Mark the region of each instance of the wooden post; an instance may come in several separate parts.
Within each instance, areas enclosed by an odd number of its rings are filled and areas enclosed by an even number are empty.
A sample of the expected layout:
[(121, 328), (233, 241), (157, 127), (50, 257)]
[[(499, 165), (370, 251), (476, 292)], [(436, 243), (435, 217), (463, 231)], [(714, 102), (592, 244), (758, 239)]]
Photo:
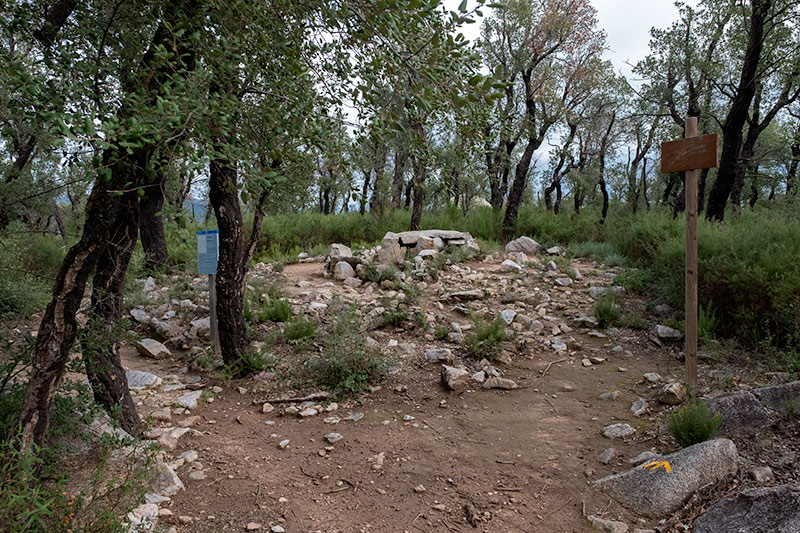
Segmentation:
[[(698, 174), (697, 169), (685, 170), (685, 214), (686, 218), (685, 227), (686, 242), (685, 255), (685, 362), (688, 386), (690, 395), (694, 398), (697, 388), (698, 296)], [(698, 125), (698, 117), (687, 117), (685, 124), (685, 139), (697, 137)]]
[(208, 274), (209, 282), (209, 297), (210, 319), (210, 334), (212, 343), (212, 347), (215, 354), (221, 354), (221, 349), (219, 339), (216, 312), (216, 289), (215, 287), (216, 275), (212, 274)]

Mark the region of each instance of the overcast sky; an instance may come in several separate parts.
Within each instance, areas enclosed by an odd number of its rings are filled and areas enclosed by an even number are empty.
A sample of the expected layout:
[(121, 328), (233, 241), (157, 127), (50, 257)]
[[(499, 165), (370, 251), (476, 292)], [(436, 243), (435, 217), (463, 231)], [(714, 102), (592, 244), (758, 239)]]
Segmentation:
[[(599, 27), (606, 30), (608, 50), (605, 56), (612, 61), (617, 71), (629, 76), (630, 69), (625, 62), (634, 63), (648, 54), (649, 30), (654, 26), (662, 28), (667, 26), (678, 17), (678, 11), (672, 0), (590, 0), (598, 12)], [(480, 23), (465, 26), (463, 34), (471, 40), (479, 36)], [(456, 10), (460, 0), (445, 0), (445, 4), (449, 10)], [(687, 5), (696, 5), (698, 0), (686, 0)], [(469, 1), (468, 5), (470, 9), (475, 6), (475, 1)], [(484, 14), (488, 14), (490, 10), (486, 9)]]

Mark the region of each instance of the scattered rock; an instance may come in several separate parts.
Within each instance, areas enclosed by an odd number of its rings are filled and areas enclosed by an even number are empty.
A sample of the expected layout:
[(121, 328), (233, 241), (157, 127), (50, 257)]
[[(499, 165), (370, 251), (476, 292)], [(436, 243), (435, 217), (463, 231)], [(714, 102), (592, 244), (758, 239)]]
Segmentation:
[(511, 241), (506, 245), (505, 250), (506, 253), (521, 252), (530, 255), (536, 255), (541, 249), (541, 245), (532, 239), (526, 236), (523, 236)]
[(567, 277), (560, 277), (555, 279), (555, 283), (560, 286), (564, 287), (568, 287), (572, 285), (573, 284), (573, 280), (571, 278)]
[(600, 479), (593, 484), (627, 508), (636, 513), (649, 518), (660, 518), (670, 514), (681, 508), (688, 497), (705, 485), (718, 482), (734, 474), (737, 470), (738, 453), (733, 442), (726, 439), (716, 439), (691, 446), (663, 458), (671, 466), (671, 473), (662, 467), (651, 469), (640, 466), (619, 474)]
[(518, 388), (518, 384), (512, 380), (504, 378), (496, 377), (490, 377), (484, 382), (482, 386), (486, 389), (497, 389), (512, 390)]
[(324, 438), (328, 443), (333, 444), (343, 439), (343, 436), (340, 434), (335, 432), (331, 432), (331, 433), (326, 434)]
[(157, 386), (162, 383), (162, 379), (155, 375), (147, 372), (135, 370), (126, 370), (126, 375), (129, 389), (134, 390), (138, 390), (145, 389)]
[(615, 400), (620, 396), (620, 392), (618, 391), (609, 391), (611, 392), (606, 392), (599, 395), (599, 398), (603, 400)]
[(290, 440), (288, 439), (284, 439), (278, 443), (278, 447), (281, 449), (283, 449), (287, 448), (290, 442)]
[(433, 349), (427, 350), (424, 354), (424, 360), (432, 362), (449, 362), (453, 360), (453, 355), (451, 350), (446, 348), (439, 348), (437, 349)]
[(175, 404), (181, 407), (192, 410), (196, 408), (199, 400), (203, 392), (202, 390), (193, 391), (187, 392), (182, 395), (175, 400)]
[(628, 424), (624, 423), (617, 423), (605, 427), (603, 431), (603, 435), (608, 438), (624, 438), (629, 436), (635, 433), (636, 431), (633, 427)]
[(655, 373), (645, 373), (643, 376), (644, 380), (650, 383), (658, 383), (662, 378), (659, 374)]
[(675, 342), (679, 341), (683, 338), (683, 334), (681, 331), (671, 327), (663, 325), (656, 325), (654, 331), (656, 338), (663, 341), (673, 341)]
[(500, 272), (513, 273), (519, 273), (523, 272), (523, 267), (508, 258), (507, 260), (503, 261), (500, 267)]
[(685, 387), (681, 383), (673, 382), (664, 386), (661, 391), (658, 399), (663, 403), (670, 405), (680, 405), (685, 400), (687, 392)]
[(793, 382), (775, 386), (763, 388), (753, 390), (752, 393), (764, 407), (777, 412), (786, 412), (788, 405), (800, 399), (800, 381)]
[(593, 286), (589, 288), (589, 295), (593, 298), (599, 298), (599, 297), (604, 295), (607, 291), (606, 287)]
[(662, 455), (651, 451), (644, 451), (639, 454), (635, 457), (631, 458), (628, 462), (631, 464), (640, 464), (662, 458)]
[(563, 254), (563, 249), (559, 246), (556, 246), (549, 248), (545, 252), (549, 255), (559, 255)]
[(758, 483), (765, 483), (773, 481), (775, 480), (774, 474), (772, 470), (769, 466), (757, 466), (750, 470), (749, 474), (752, 479)]
[(468, 385), (468, 373), (465, 369), (457, 368), (446, 365), (442, 365), (441, 374), (441, 383), (446, 388), (454, 391), (463, 390)]
[(335, 264), (333, 271), (333, 276), (335, 280), (343, 281), (355, 277), (355, 272), (353, 268), (350, 264), (345, 261), (340, 261)]
[(262, 524), (253, 522), (251, 522), (246, 525), (245, 529), (248, 531), (254, 531), (259, 530), (262, 528)]
[(575, 319), (575, 320), (579, 327), (594, 328), (598, 327), (598, 322), (595, 317), (587, 316), (581, 316)]
[(655, 312), (660, 315), (664, 316), (668, 316), (674, 313), (674, 309), (670, 306), (667, 304), (660, 304), (655, 306)]
[(770, 488), (756, 488), (743, 491), (734, 496), (722, 499), (710, 507), (707, 512), (694, 521), (694, 533), (738, 533), (742, 532), (757, 533), (795, 533), (800, 531), (800, 483)]
[(636, 416), (640, 416), (646, 413), (648, 406), (647, 401), (643, 398), (639, 397), (632, 405), (631, 408), (631, 412)]
[(628, 525), (622, 522), (599, 518), (593, 515), (589, 515), (587, 519), (595, 529), (609, 533), (628, 533)]
[(516, 311), (509, 309), (505, 309), (501, 311), (500, 315), (502, 319), (507, 325), (511, 325), (517, 315)]
[(770, 424), (771, 420), (769, 414), (758, 400), (755, 395), (750, 392), (745, 391), (717, 397), (708, 401), (709, 409), (714, 413), (721, 413), (723, 417), (719, 430), (720, 434), (727, 435), (747, 434), (756, 432)]
[(341, 244), (335, 243), (330, 245), (329, 257), (353, 257), (352, 250), (348, 246)]
[(616, 452), (615, 448), (611, 447), (604, 450), (599, 457), (599, 461), (603, 464), (608, 464), (616, 456)]
[(422, 493), (426, 492), (426, 488), (421, 484), (416, 486), (413, 489), (415, 493)]
[(151, 488), (152, 492), (165, 496), (173, 496), (186, 487), (184, 485), (173, 469), (163, 462), (158, 462), (155, 468), (156, 472), (156, 476)]
[(137, 352), (144, 356), (155, 359), (163, 359), (172, 355), (169, 349), (160, 342), (153, 339), (146, 338), (136, 343)]

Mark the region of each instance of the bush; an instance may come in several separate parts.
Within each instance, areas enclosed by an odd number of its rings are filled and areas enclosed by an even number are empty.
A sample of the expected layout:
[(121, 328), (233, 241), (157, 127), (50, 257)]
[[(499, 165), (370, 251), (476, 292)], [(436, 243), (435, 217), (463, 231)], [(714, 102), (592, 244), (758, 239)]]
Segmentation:
[(621, 316), (621, 309), (617, 302), (614, 294), (611, 290), (607, 292), (595, 300), (594, 307), (594, 314), (600, 328), (604, 328), (615, 323)]
[(706, 403), (702, 399), (697, 399), (670, 413), (668, 423), (668, 430), (682, 448), (706, 441), (714, 437), (722, 421), (721, 413), (712, 414)]
[(447, 339), (451, 331), (449, 326), (445, 325), (443, 326), (437, 326), (435, 329), (434, 335), (437, 340), (443, 340)]
[(493, 359), (498, 345), (506, 339), (506, 335), (505, 331), (506, 325), (502, 318), (498, 316), (493, 321), (489, 322), (480, 318), (473, 318), (473, 327), (467, 335), (464, 340), (467, 351), (470, 356), (477, 358), (482, 358)]
[(314, 321), (302, 316), (297, 316), (288, 323), (284, 329), (284, 336), (285, 340), (290, 342), (312, 337), (316, 330), (316, 324)]
[(333, 321), (316, 334), (317, 341), (321, 346), (321, 353), (307, 362), (307, 374), (315, 384), (340, 397), (356, 397), (384, 375), (388, 367), (389, 362), (381, 353), (377, 346), (367, 346), (366, 336), (354, 307), (350, 309), (337, 315)]
[(588, 242), (575, 243), (570, 246), (569, 250), (574, 257), (588, 257), (609, 266), (625, 266), (628, 262), (627, 258), (622, 255), (617, 249), (614, 244), (607, 242), (602, 242), (586, 241)]
[(277, 322), (288, 322), (292, 316), (292, 308), (291, 303), (287, 300), (282, 298), (280, 299), (271, 299), (263, 304), (257, 316), (257, 320), (260, 322), (270, 321)]

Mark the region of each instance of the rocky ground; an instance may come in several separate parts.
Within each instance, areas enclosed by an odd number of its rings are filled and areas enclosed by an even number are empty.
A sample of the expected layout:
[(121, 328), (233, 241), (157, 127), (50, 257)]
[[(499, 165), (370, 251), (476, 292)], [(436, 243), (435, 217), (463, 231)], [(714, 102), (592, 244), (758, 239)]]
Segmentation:
[[(142, 280), (131, 314), (142, 336), (161, 338), (122, 348), (139, 413), (150, 422), (149, 436), (161, 446), (160, 477), (147, 501), (130, 515), (131, 523), (156, 521), (161, 529), (182, 532), (253, 531), (322, 532), (487, 531), (684, 531), (716, 500), (745, 488), (798, 483), (798, 421), (787, 417), (771, 386), (790, 381), (787, 374), (756, 375), (720, 356), (722, 350), (705, 348), (700, 366), (700, 393), (710, 397), (733, 392), (733, 399), (715, 400), (729, 422), (740, 412), (752, 413), (755, 399), (765, 412), (726, 429), (732, 440), (666, 457), (675, 470), (640, 468), (679, 448), (665, 429), (666, 413), (684, 400), (681, 333), (665, 325), (671, 309), (648, 310), (647, 304), (614, 283), (618, 271), (587, 260), (567, 260), (560, 249), (540, 250), (532, 239), (513, 241), (506, 252), (458, 262), (470, 254), (443, 254), (444, 245), (466, 248), (477, 246), (467, 235), (388, 235), (381, 248), (354, 255), (346, 246), (333, 246), (330, 258), (305, 258), (280, 270), (260, 263), (251, 270), (248, 290), (257, 293), (270, 283), (281, 286), (294, 310), (320, 322), (352, 305), (369, 327), (364, 341), (380, 347), (394, 361), (389, 375), (360, 399), (335, 402), (320, 391), (302, 387), (290, 376), (310, 355), (294, 346), (267, 342), (262, 346), (276, 357), (277, 367), (243, 380), (229, 380), (214, 371), (215, 357), (208, 348), (207, 279), (181, 276)], [(476, 325), (472, 317), (504, 320), (508, 335), (491, 353), (468, 355), (467, 337)], [(593, 303), (607, 292), (619, 293), (628, 327), (598, 328)], [(411, 248), (411, 267), (377, 277), (370, 264), (402, 261)], [(264, 324), (252, 333), (263, 341), (280, 330), (281, 324)], [(774, 497), (790, 502), (799, 493), (783, 492)], [(405, 319), (386, 322), (383, 317), (401, 311)], [(660, 496), (642, 500), (642, 492)]]

